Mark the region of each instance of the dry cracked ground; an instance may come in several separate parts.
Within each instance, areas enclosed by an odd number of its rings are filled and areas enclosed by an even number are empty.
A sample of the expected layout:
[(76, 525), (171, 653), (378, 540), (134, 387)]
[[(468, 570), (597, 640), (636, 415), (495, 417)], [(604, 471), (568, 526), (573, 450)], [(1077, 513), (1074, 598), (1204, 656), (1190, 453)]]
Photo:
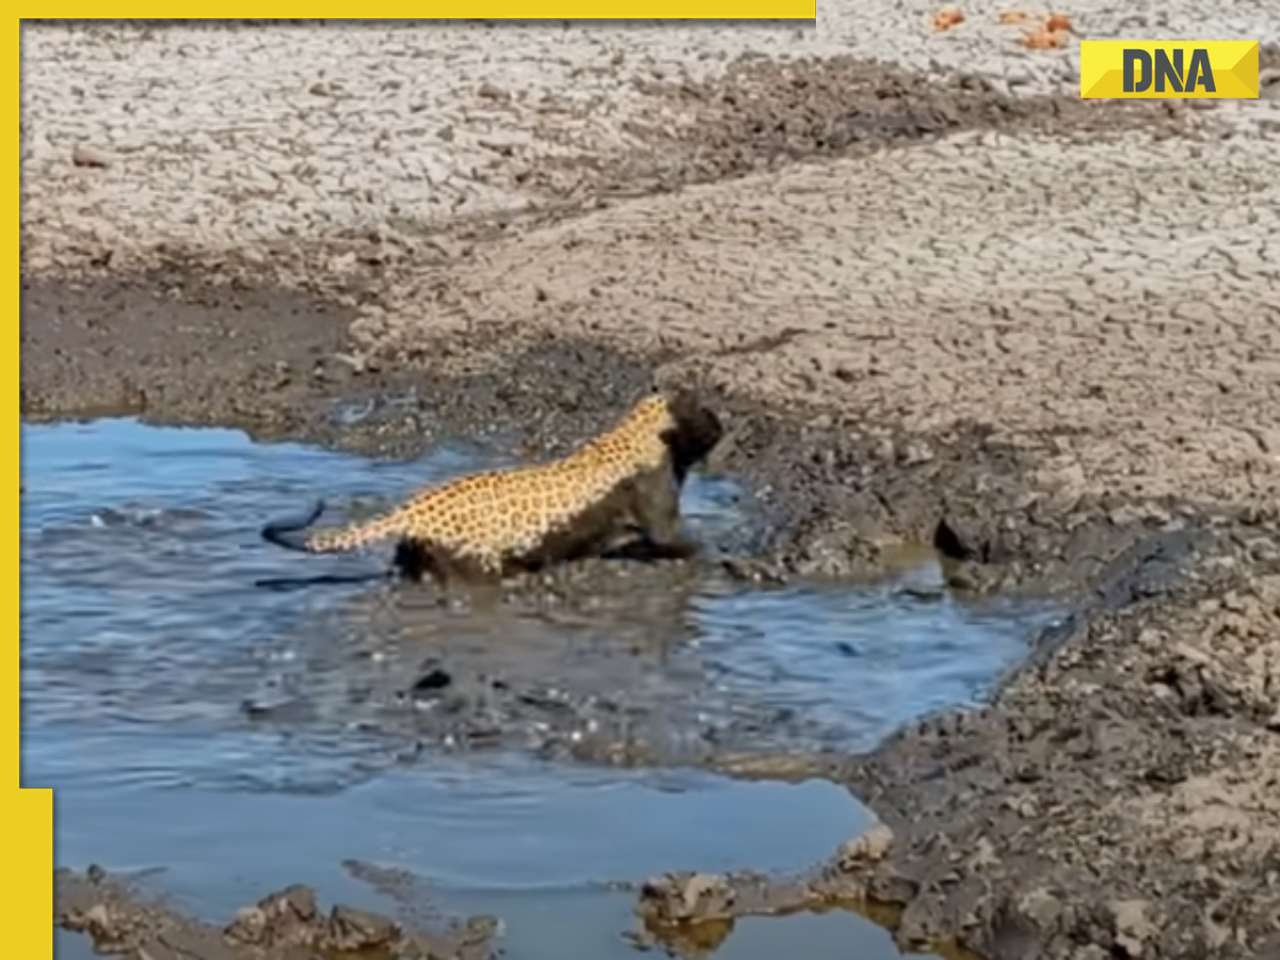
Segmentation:
[[(934, 33), (927, 4), (884, 2), (823, 9), (817, 25), (27, 24), (23, 31), (23, 413), (34, 417), (113, 409), (379, 448), (429, 440), (436, 431), (521, 426), (526, 450), (554, 449), (604, 421), (648, 382), (698, 381), (717, 397), (730, 427), (719, 464), (748, 480), (774, 512), (764, 572), (840, 574), (875, 561), (888, 542), (924, 539), (952, 559), (958, 588), (1049, 587), (1073, 598), (1077, 613), (979, 713), (935, 718), (823, 771), (852, 785), (889, 828), (772, 897), (750, 878), (697, 878), (725, 914), (838, 895), (899, 902), (903, 941), (950, 937), (988, 957), (1268, 957), (1280, 952), (1280, 83), (1277, 22), (1265, 3), (1124, 5), (1078, 0), (1062, 49), (1028, 50), (994, 3), (965, 4), (963, 24)], [(1263, 98), (1245, 104), (1082, 103), (1073, 94), (1079, 36), (1250, 36), (1263, 40)], [(412, 388), (422, 400), (348, 430), (333, 425), (333, 399), (386, 397)], [(671, 877), (641, 897), (659, 919), (688, 900)]]

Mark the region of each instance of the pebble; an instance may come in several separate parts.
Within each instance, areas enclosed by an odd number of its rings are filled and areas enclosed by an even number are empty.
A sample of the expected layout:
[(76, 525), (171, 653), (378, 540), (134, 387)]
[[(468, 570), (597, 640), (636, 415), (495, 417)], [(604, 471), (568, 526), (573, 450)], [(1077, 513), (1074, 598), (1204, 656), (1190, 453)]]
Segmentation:
[(111, 160), (106, 153), (89, 146), (78, 143), (72, 150), (71, 158), (74, 165), (78, 167), (95, 168), (108, 168), (111, 164)]

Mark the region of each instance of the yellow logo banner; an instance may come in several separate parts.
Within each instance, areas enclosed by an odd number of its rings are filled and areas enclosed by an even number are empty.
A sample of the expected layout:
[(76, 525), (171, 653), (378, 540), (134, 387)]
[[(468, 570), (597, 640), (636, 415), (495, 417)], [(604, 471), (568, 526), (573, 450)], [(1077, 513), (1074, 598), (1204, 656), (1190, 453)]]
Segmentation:
[(1080, 97), (1085, 98), (1112, 99), (1253, 99), (1259, 97), (1259, 40), (1083, 40), (1080, 44)]

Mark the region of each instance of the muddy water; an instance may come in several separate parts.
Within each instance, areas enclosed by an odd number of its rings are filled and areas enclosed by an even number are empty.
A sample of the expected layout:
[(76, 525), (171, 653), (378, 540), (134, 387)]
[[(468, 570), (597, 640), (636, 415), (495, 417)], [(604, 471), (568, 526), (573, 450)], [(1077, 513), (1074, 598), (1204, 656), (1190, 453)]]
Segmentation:
[[(216, 920), (286, 882), (312, 883), (323, 897), (414, 917), (486, 911), (504, 918), (510, 957), (626, 956), (631, 897), (605, 886), (670, 868), (797, 870), (819, 860), (867, 819), (841, 788), (815, 781), (794, 785), (728, 781), (678, 766), (707, 747), (859, 750), (923, 711), (979, 699), (997, 672), (1015, 660), (1046, 612), (1005, 603), (965, 604), (942, 592), (930, 568), (878, 587), (751, 590), (713, 576), (682, 577), (621, 565), (573, 597), (553, 590), (541, 602), (465, 610), (439, 603), (432, 590), (374, 582), (264, 590), (257, 581), (382, 569), (378, 557), (307, 558), (269, 547), (256, 536), (261, 522), (324, 494), (340, 513), (360, 516), (421, 483), (496, 462), (461, 446), (412, 462), (375, 462), (295, 445), (256, 445), (236, 431), (160, 429), (125, 420), (23, 427), (23, 781), (57, 788), (57, 862), (132, 871), (196, 915)], [(864, 920), (843, 913), (739, 924), (716, 956), (760, 958), (798, 947), (810, 956), (897, 957), (885, 933)], [(690, 522), (712, 553), (750, 525), (751, 505), (728, 480), (697, 476), (685, 497)], [(644, 745), (661, 766), (628, 771), (558, 762), (593, 740)], [(409, 871), (416, 881), (373, 882), (369, 864)]]

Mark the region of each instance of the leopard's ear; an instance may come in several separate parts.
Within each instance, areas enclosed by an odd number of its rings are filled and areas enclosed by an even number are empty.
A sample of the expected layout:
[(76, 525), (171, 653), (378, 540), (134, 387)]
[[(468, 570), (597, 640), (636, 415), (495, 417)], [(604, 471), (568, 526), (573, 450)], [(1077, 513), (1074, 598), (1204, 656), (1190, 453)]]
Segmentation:
[(663, 371), (654, 369), (651, 373), (649, 378), (651, 395), (660, 395), (669, 399), (687, 386), (687, 377), (673, 371)]

